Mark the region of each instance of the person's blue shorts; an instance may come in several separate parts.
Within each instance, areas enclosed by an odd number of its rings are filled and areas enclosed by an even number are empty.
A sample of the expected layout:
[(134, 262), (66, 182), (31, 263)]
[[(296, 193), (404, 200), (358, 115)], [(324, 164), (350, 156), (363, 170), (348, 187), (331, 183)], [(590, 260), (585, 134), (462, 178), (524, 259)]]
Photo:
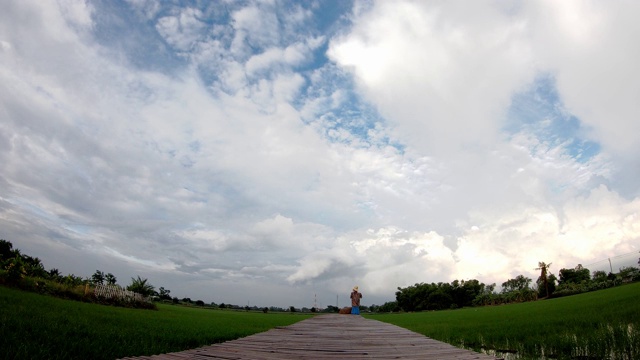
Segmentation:
[(351, 314), (358, 315), (360, 314), (359, 307), (360, 306), (352, 306), (351, 313)]

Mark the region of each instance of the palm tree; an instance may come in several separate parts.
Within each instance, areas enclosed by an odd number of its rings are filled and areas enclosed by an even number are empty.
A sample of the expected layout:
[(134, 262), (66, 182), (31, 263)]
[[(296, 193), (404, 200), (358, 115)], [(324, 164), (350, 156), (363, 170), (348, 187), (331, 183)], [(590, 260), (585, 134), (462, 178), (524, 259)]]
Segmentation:
[(53, 268), (48, 271), (50, 279), (57, 282), (61, 282), (63, 277), (62, 276), (57, 268)]
[(105, 275), (105, 280), (108, 286), (109, 285), (115, 285), (117, 281), (116, 277), (111, 273), (109, 273)]
[(97, 284), (103, 285), (105, 280), (105, 276), (103, 272), (99, 270), (95, 270), (97, 271), (92, 275), (91, 280), (94, 283), (92, 284), (99, 285)]
[(25, 263), (25, 267), (27, 271), (27, 275), (31, 277), (37, 277), (46, 278), (48, 274), (44, 267), (41, 260), (37, 257), (32, 257), (24, 254), (23, 259)]
[(135, 292), (140, 294), (146, 297), (153, 295), (155, 292), (155, 287), (152, 285), (147, 283), (148, 279), (141, 279), (139, 275), (136, 279), (132, 278), (132, 282), (128, 287), (127, 285), (127, 290)]
[(538, 266), (539, 267), (534, 270), (540, 270), (541, 272), (540, 278), (541, 278), (544, 284), (545, 288), (545, 298), (548, 298), (550, 294), (549, 295), (548, 279), (548, 275), (547, 277), (549, 267), (551, 266), (551, 263), (547, 264), (544, 262), (539, 262)]
[(0, 239), (0, 264), (4, 261), (5, 261), (14, 257), (15, 256), (12, 243), (6, 240), (2, 239)]

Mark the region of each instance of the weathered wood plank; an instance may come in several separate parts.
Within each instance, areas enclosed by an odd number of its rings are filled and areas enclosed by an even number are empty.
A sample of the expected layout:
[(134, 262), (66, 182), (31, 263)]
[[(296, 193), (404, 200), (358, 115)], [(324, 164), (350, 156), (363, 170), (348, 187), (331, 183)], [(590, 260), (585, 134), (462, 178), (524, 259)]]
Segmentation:
[(316, 360), (337, 359), (427, 359), (490, 360), (494, 357), (459, 348), (437, 341), (403, 328), (358, 316), (330, 314), (317, 316), (286, 327), (278, 327), (268, 331), (239, 339), (181, 352), (141, 357), (130, 357), (125, 359), (169, 360), (174, 359), (209, 360), (221, 359), (228, 360), (259, 359), (312, 359)]

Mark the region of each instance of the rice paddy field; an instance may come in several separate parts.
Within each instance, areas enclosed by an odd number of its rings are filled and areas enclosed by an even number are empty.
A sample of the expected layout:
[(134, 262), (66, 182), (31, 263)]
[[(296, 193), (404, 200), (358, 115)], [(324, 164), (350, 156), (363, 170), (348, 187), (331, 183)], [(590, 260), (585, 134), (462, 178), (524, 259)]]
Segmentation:
[(122, 308), (60, 299), (0, 286), (0, 359), (113, 359), (129, 356), (150, 355), (184, 350), (243, 337), (279, 326), (289, 325), (311, 316), (294, 313), (273, 313), (215, 310), (159, 304), (158, 311)]
[[(113, 359), (129, 356), (150, 355), (184, 350), (229, 340), (268, 330), (276, 326), (285, 326), (312, 316), (298, 313), (270, 313), (216, 310), (159, 304), (157, 311), (114, 307), (60, 299), (0, 286), (0, 359)], [(370, 318), (394, 324), (451, 344), (511, 359), (640, 359), (640, 282), (604, 290), (562, 298), (517, 304), (431, 312), (366, 315)]]
[(511, 359), (640, 359), (640, 282), (608, 289), (555, 299), (516, 304), (431, 312), (371, 315), (370, 318), (394, 324), (451, 344)]

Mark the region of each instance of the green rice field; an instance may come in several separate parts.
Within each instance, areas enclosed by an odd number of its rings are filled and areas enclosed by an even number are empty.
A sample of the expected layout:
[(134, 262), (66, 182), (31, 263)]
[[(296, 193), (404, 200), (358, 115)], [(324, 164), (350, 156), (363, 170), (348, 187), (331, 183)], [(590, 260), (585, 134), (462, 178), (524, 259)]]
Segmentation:
[(215, 310), (158, 304), (158, 311), (114, 307), (60, 299), (0, 286), (0, 359), (113, 359), (129, 356), (150, 355), (184, 350), (243, 337), (279, 326), (289, 325), (309, 317), (310, 315), (283, 313), (271, 313)]
[[(157, 311), (114, 307), (60, 299), (0, 286), (0, 359), (114, 359), (127, 356), (149, 355), (184, 350), (246, 336), (278, 326), (285, 326), (307, 318), (312, 315), (284, 313), (270, 313), (216, 310), (159, 304)], [(640, 359), (640, 282), (613, 288), (569, 297), (518, 304), (429, 312), (392, 314), (374, 314), (367, 317), (401, 326), (441, 341), (510, 359)]]
[(371, 315), (370, 318), (394, 324), (454, 345), (501, 356), (508, 359), (640, 359), (640, 282), (608, 289), (561, 298), (516, 304), (431, 312)]

